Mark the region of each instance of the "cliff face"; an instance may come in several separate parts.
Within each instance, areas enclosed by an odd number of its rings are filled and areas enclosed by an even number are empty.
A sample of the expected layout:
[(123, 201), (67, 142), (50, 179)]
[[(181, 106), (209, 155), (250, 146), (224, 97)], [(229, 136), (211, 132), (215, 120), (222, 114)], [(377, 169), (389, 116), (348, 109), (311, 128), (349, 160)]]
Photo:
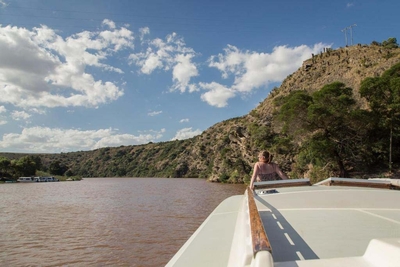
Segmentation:
[[(241, 182), (249, 178), (257, 154), (261, 147), (269, 147), (269, 143), (274, 137), (279, 136), (279, 128), (273, 124), (274, 99), (286, 95), (295, 90), (304, 90), (311, 92), (321, 89), (324, 85), (337, 81), (342, 82), (353, 89), (354, 98), (358, 101), (359, 106), (365, 108), (367, 103), (358, 94), (360, 82), (367, 77), (374, 77), (379, 76), (386, 70), (400, 61), (400, 48), (387, 49), (380, 46), (362, 46), (358, 45), (334, 50), (328, 49), (322, 53), (310, 56), (297, 71), (290, 75), (284, 80), (279, 88), (275, 88), (260, 105), (245, 116), (228, 120), (215, 124), (200, 135), (190, 139), (186, 140), (147, 144), (138, 146), (124, 146), (117, 148), (105, 148), (87, 152), (80, 152), (40, 155), (45, 166), (56, 160), (67, 166), (72, 174), (87, 177), (113, 177), (117, 176), (136, 177), (194, 177), (207, 178), (212, 181), (235, 182)], [(293, 155), (287, 154), (284, 147), (271, 148), (275, 156), (274, 161), (278, 162), (286, 172), (290, 172), (291, 166), (295, 159)]]

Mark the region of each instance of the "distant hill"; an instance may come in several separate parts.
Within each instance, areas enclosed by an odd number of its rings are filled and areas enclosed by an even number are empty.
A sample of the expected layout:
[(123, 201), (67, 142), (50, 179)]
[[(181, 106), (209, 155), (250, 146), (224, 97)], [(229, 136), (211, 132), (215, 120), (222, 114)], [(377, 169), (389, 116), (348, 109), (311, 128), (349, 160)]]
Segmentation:
[[(277, 145), (276, 140), (282, 138), (279, 127), (274, 123), (274, 111), (278, 108), (273, 101), (296, 90), (304, 90), (311, 93), (321, 89), (324, 85), (338, 81), (353, 89), (354, 97), (361, 108), (367, 108), (366, 101), (361, 98), (359, 94), (360, 82), (367, 77), (378, 77), (385, 71), (395, 64), (400, 62), (400, 48), (386, 48), (380, 45), (356, 45), (335, 50), (328, 49), (317, 55), (310, 55), (310, 59), (306, 60), (299, 69), (284, 80), (279, 88), (274, 88), (262, 103), (247, 115), (223, 121), (214, 125), (200, 135), (190, 139), (131, 146), (124, 146), (113, 148), (103, 148), (86, 152), (76, 152), (56, 154), (40, 154), (44, 168), (48, 167), (52, 162), (57, 161), (71, 174), (86, 177), (191, 177), (206, 178), (212, 181), (233, 182), (242, 182), (249, 179), (258, 151), (263, 148), (271, 150), (275, 156), (274, 161), (279, 163), (284, 171), (290, 174), (296, 161), (296, 153), (281, 142)], [(0, 155), (13, 159), (21, 157), (27, 154), (0, 153)], [(367, 169), (363, 172), (359, 170), (352, 176), (369, 176)], [(307, 176), (308, 170), (304, 170), (303, 176)]]

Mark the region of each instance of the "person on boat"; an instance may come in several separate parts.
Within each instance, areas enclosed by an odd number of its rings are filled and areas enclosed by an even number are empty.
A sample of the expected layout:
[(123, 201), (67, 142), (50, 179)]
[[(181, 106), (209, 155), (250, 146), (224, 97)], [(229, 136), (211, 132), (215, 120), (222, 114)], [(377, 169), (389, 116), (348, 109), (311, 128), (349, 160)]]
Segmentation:
[(257, 182), (262, 181), (269, 181), (282, 179), (283, 180), (288, 179), (287, 175), (283, 172), (282, 172), (277, 164), (272, 162), (273, 156), (267, 151), (263, 151), (259, 154), (258, 158), (259, 162), (255, 163), (253, 173), (250, 184), (250, 187), (253, 191), (254, 187), (254, 182), (257, 181)]

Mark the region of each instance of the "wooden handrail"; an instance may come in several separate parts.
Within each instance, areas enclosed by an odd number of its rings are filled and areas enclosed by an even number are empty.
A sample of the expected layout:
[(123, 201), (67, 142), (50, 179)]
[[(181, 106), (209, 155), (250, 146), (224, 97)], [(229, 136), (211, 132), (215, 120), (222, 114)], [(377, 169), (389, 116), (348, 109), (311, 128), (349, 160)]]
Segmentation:
[(347, 178), (338, 178), (332, 177), (318, 183), (318, 185), (333, 186), (344, 186), (361, 187), (378, 188), (389, 189), (393, 188), (390, 182), (385, 182), (370, 180), (351, 179)]
[(248, 187), (247, 191), (248, 193), (248, 201), (250, 221), (253, 252), (254, 258), (258, 251), (269, 251), (272, 255), (272, 249), (264, 228), (263, 224), (261, 219), (254, 199), (254, 195), (253, 191)]

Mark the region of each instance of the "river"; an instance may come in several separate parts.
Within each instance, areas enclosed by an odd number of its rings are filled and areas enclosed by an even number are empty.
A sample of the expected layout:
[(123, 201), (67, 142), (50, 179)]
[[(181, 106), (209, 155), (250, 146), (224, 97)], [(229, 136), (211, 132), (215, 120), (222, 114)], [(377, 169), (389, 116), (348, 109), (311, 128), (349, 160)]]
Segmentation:
[(155, 267), (164, 266), (221, 201), (230, 196), (244, 193), (245, 185), (214, 184), (201, 179), (134, 178), (91, 178), (73, 182), (0, 184), (0, 266), (138, 266)]

